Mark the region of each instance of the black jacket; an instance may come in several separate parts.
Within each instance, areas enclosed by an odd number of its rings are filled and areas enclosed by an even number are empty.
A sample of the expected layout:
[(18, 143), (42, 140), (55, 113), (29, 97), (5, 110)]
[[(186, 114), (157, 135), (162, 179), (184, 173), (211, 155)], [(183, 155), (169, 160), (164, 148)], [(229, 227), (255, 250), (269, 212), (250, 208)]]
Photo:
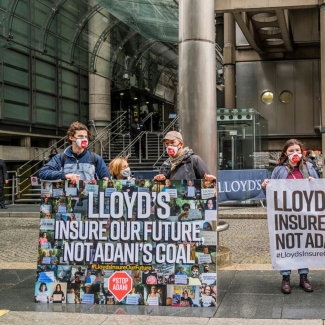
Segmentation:
[(185, 180), (204, 179), (204, 174), (210, 174), (209, 170), (201, 158), (197, 155), (190, 149), (181, 162), (176, 168), (175, 170), (171, 171), (171, 163), (168, 158), (162, 165), (159, 173), (164, 175), (168, 179), (180, 180), (184, 179)]
[(142, 121), (138, 121), (138, 123), (134, 122), (131, 125), (131, 135), (132, 139), (136, 138), (142, 131), (146, 131), (146, 128), (143, 122)]
[(8, 176), (5, 162), (4, 161), (0, 159), (0, 185), (3, 185), (5, 182), (5, 180), (8, 180)]

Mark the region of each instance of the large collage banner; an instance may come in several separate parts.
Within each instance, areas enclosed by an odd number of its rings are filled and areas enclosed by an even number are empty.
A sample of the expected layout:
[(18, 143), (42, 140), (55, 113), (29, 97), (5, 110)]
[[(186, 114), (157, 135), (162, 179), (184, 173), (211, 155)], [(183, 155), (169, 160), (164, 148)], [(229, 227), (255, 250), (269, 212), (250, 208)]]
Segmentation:
[(216, 265), (217, 255), (216, 248), (217, 208), (215, 184), (203, 180), (185, 181), (185, 180), (158, 182), (152, 180), (110, 181), (79, 181), (79, 185), (66, 181), (41, 183), (40, 229), (38, 244), (38, 267), (34, 298), (35, 302), (48, 303), (169, 306), (200, 307), (216, 307), (217, 288), (216, 283)]
[(313, 179), (309, 180), (270, 180), (266, 191), (267, 203), (268, 224), (270, 239), (270, 243), (272, 263), (273, 268), (277, 270), (284, 270), (315, 267), (325, 268), (325, 179)]

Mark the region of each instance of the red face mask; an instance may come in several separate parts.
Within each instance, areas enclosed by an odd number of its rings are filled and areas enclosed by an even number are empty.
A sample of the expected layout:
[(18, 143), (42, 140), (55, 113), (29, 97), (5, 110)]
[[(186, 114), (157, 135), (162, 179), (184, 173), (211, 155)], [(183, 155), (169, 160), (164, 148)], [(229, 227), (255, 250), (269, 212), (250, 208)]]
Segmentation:
[(167, 153), (170, 157), (174, 157), (177, 154), (178, 150), (179, 150), (177, 146), (168, 146), (166, 149)]
[(295, 153), (288, 156), (288, 157), (293, 163), (297, 163), (301, 160), (302, 154), (298, 153)]
[(77, 140), (76, 138), (76, 143), (79, 147), (84, 149), (87, 148), (88, 144), (88, 139), (84, 138), (80, 139), (82, 138), (78, 138)]

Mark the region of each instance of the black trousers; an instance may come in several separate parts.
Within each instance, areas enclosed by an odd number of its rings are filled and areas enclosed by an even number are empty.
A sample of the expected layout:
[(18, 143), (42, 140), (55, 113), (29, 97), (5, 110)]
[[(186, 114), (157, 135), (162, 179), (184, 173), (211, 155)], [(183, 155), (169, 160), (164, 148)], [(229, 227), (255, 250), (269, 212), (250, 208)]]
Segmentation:
[(0, 207), (4, 207), (5, 206), (4, 193), (4, 184), (0, 184)]
[(143, 136), (140, 141), (139, 139), (138, 141), (134, 143), (134, 148), (136, 157), (139, 158), (139, 143), (141, 140), (141, 152), (142, 158), (145, 158), (145, 140)]

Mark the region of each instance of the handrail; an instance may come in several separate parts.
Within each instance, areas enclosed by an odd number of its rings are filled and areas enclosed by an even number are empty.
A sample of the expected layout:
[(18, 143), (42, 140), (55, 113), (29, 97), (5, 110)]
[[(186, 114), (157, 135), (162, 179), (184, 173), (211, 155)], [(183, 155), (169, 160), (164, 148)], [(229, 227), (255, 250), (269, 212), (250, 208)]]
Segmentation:
[[(120, 128), (125, 124), (124, 120), (125, 118), (124, 114), (125, 116), (127, 112), (125, 111), (114, 120), (111, 122), (103, 129), (101, 131), (96, 137), (89, 145), (90, 146), (92, 146), (102, 139), (107, 133), (107, 132), (111, 127), (112, 125), (115, 126), (119, 125), (115, 123), (120, 123), (120, 127)], [(124, 123), (121, 123), (122, 122)]]
[[(125, 156), (127, 152), (129, 152), (132, 147), (136, 142), (141, 139), (143, 135), (147, 133), (147, 131), (141, 131), (141, 133), (135, 138), (134, 138), (128, 146), (122, 150), (122, 152), (117, 156), (121, 156), (121, 157)], [(141, 148), (141, 147), (142, 146), (138, 147)]]
[[(142, 118), (142, 121), (143, 123), (147, 121), (149, 119), (151, 120), (150, 123), (150, 131), (152, 131), (152, 121), (153, 123), (152, 118), (152, 117), (154, 113), (152, 112), (148, 114), (147, 114), (143, 120)], [(148, 129), (147, 131), (149, 131)]]
[(161, 136), (165, 136), (165, 135), (171, 128), (172, 127), (175, 125), (179, 118), (179, 116), (175, 117), (171, 123), (158, 135)]
[(64, 140), (67, 136), (65, 136), (59, 140), (51, 146), (40, 153), (36, 156), (32, 157), (34, 158), (30, 160), (18, 168), (18, 169), (22, 169), (24, 167), (29, 164), (37, 158), (42, 155), (44, 156), (44, 153), (48, 151), (53, 149), (55, 146), (56, 145), (60, 142)]

